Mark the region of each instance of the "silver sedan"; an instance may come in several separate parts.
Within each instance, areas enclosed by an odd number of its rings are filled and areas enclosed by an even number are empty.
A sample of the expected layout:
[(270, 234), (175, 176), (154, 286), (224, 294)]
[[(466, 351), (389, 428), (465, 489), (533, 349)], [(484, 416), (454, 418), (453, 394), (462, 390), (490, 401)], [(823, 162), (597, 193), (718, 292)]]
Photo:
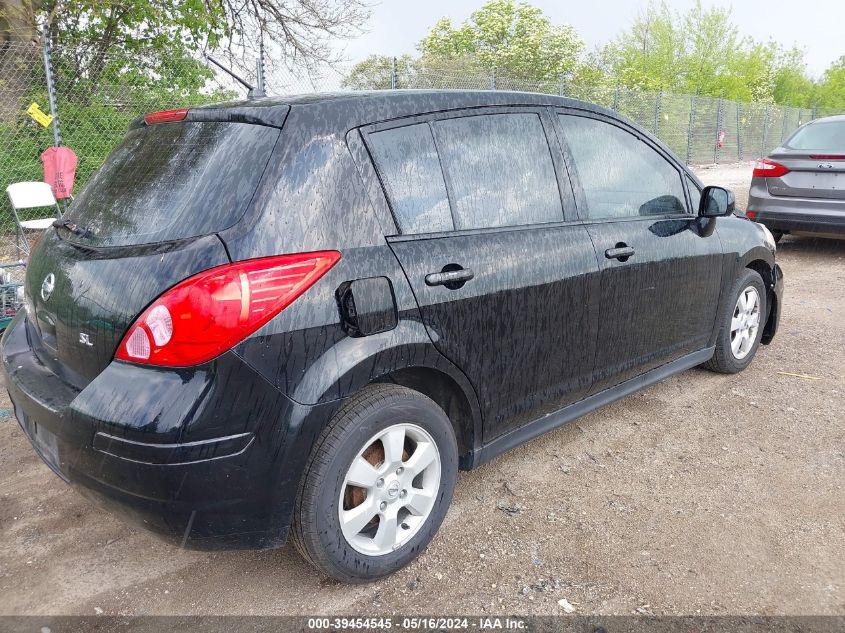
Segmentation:
[(778, 241), (785, 233), (830, 237), (845, 237), (845, 114), (813, 120), (802, 126), (778, 148), (755, 165), (746, 214), (750, 218), (767, 226)]

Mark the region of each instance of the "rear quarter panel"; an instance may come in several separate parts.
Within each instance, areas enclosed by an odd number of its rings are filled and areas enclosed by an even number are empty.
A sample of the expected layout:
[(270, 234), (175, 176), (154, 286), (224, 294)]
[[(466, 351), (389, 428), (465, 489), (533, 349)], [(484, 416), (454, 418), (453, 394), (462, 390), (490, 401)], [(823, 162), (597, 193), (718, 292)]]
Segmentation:
[[(339, 263), (281, 314), (233, 350), (264, 377), (298, 403), (306, 405), (330, 402), (350, 395), (390, 371), (408, 367), (428, 367), (447, 374), (462, 387), (471, 403), (476, 399), (463, 373), (436, 351), (422, 323), (417, 305), (402, 269), (383, 237), (395, 227), (382, 227), (346, 141), (347, 128), (343, 111), (330, 114), (318, 106), (292, 107), (268, 170), (242, 223), (221, 234), (233, 261), (276, 254), (331, 249), (342, 252)], [(350, 337), (343, 325), (335, 292), (346, 281), (379, 276), (390, 279), (399, 317), (396, 329), (366, 337)]]

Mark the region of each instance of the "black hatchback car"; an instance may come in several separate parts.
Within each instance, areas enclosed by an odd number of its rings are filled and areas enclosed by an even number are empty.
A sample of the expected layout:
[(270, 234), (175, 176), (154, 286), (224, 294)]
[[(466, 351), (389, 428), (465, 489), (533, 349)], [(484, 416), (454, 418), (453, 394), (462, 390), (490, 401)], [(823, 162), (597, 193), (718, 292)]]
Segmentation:
[(26, 304), (2, 338), (2, 366), (18, 420), (42, 460), (79, 490), (185, 548), (265, 548), (281, 546), (290, 537), (305, 557), (323, 571), (345, 581), (366, 581), (397, 570), (418, 555), (436, 533), (452, 497), (458, 469), (472, 469), (501, 452), (674, 373), (702, 364), (726, 374), (744, 369), (777, 329), (783, 284), (772, 238), (765, 227), (733, 215), (733, 195), (721, 188), (704, 188), (657, 139), (608, 111), (581, 102), (543, 95), (496, 92), (399, 92), (270, 99), (150, 114), (138, 120), (61, 220), (40, 239), (27, 267)]

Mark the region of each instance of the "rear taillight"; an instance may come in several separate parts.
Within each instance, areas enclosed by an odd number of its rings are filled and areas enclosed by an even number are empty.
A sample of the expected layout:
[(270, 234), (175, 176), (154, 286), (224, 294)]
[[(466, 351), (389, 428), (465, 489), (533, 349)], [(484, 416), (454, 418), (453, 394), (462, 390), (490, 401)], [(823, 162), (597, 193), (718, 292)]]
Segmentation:
[(836, 155), (820, 154), (815, 155), (809, 155), (810, 159), (817, 160), (832, 160), (836, 161), (841, 160), (845, 160), (845, 155)]
[(146, 309), (127, 331), (115, 355), (115, 359), (153, 365), (179, 367), (192, 366), (215, 358), (260, 328), (299, 297), (339, 261), (341, 254), (336, 251), (316, 252), (260, 258), (216, 267), (188, 278), (164, 293)]
[(753, 172), (753, 177), (760, 177), (764, 178), (779, 177), (789, 173), (789, 169), (783, 165), (769, 159), (761, 159), (756, 162)]
[(757, 214), (757, 212), (755, 211), (746, 211), (745, 213), (746, 217), (751, 218), (756, 218)]
[(182, 108), (149, 113), (145, 114), (143, 118), (146, 124), (153, 124), (183, 121), (186, 117), (188, 112), (188, 108)]

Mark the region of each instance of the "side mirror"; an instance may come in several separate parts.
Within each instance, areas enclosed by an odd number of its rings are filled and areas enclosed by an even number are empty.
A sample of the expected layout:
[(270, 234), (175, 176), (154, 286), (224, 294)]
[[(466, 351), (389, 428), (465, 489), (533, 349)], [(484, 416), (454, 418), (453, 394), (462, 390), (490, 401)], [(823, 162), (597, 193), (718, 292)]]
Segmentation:
[(716, 186), (708, 186), (703, 189), (698, 212), (699, 217), (716, 217), (727, 216), (733, 214), (735, 209), (735, 197), (732, 191)]

